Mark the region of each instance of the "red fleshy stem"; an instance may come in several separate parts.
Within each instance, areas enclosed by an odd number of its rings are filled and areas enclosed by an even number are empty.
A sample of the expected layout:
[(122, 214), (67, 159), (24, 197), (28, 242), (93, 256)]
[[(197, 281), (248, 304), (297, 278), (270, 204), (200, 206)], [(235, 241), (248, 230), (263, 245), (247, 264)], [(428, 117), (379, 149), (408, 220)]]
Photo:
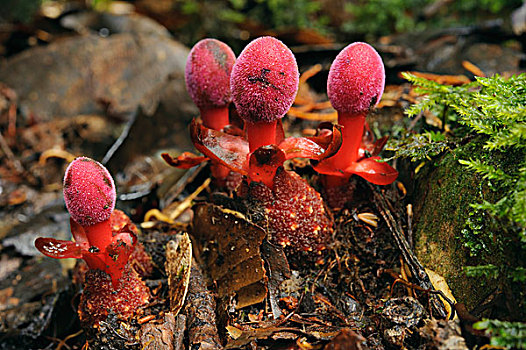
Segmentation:
[(343, 172), (348, 166), (359, 159), (359, 152), (364, 129), (366, 115), (363, 113), (353, 115), (346, 113), (338, 112), (338, 122), (342, 127), (342, 144), (340, 150), (332, 157), (327, 160), (329, 162), (335, 167), (333, 168), (342, 170), (341, 176), (331, 175), (326, 175), (324, 181), (325, 186), (331, 188), (343, 186), (349, 179), (352, 174)]
[(344, 186), (349, 180), (352, 174), (348, 174), (342, 173), (342, 176), (328, 175), (323, 175), (322, 182), (323, 186), (326, 188), (336, 188)]
[(363, 135), (365, 120), (365, 113), (353, 115), (339, 112), (338, 122), (342, 127), (342, 144), (340, 149), (332, 159), (334, 163), (341, 169), (345, 169), (349, 165), (359, 159), (359, 150)]
[(211, 160), (211, 164), (210, 169), (211, 175), (214, 180), (216, 185), (221, 187), (226, 186), (227, 175), (228, 176), (230, 172), (229, 168), (214, 160)]
[[(221, 131), (225, 126), (229, 125), (229, 112), (228, 106), (223, 107), (206, 109), (201, 109), (201, 116), (204, 126), (216, 130)], [(214, 179), (216, 186), (222, 187), (226, 185), (226, 179), (231, 170), (226, 167), (215, 160), (211, 160), (211, 165), (210, 169), (213, 180)]]
[(263, 146), (276, 144), (276, 128), (277, 120), (267, 122), (267, 121), (258, 122), (254, 123), (250, 122), (246, 122), (247, 137), (249, 144), (249, 150), (251, 153), (260, 147)]
[(229, 124), (229, 113), (228, 106), (223, 107), (214, 108), (206, 109), (202, 109), (200, 110), (203, 123), (204, 126), (215, 130), (222, 130), (225, 126)]

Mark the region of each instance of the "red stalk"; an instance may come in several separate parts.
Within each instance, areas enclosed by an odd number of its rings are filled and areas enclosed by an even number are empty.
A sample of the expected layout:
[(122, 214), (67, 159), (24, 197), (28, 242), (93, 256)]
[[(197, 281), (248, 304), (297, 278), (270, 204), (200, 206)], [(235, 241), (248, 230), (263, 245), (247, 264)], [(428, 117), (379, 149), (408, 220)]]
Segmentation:
[(227, 125), (229, 124), (229, 114), (228, 107), (220, 107), (218, 108), (203, 109), (199, 112), (201, 112), (201, 116), (203, 123), (205, 127), (220, 131)]
[(112, 237), (111, 222), (109, 217), (108, 219), (100, 222), (93, 225), (87, 226), (83, 226), (88, 242), (90, 246), (94, 246), (102, 251), (109, 245), (112, 243)]
[(249, 152), (251, 153), (260, 147), (263, 146), (276, 144), (276, 130), (277, 120), (269, 122), (258, 122), (254, 123), (246, 121), (247, 137), (249, 144)]
[[(229, 111), (228, 106), (224, 107), (204, 109), (200, 110), (202, 120), (205, 127), (215, 130), (220, 131), (226, 126), (229, 125)], [(223, 187), (225, 184), (225, 180), (229, 173), (230, 169), (216, 161), (212, 160), (210, 169), (213, 180), (214, 178), (216, 186)]]
[(210, 166), (211, 175), (214, 180), (216, 185), (221, 186), (219, 187), (225, 186), (226, 181), (226, 177), (230, 174), (230, 169), (222, 164), (214, 160), (211, 160), (211, 168)]
[(353, 114), (339, 113), (338, 122), (342, 127), (342, 144), (340, 149), (332, 159), (333, 163), (340, 169), (344, 169), (352, 163), (359, 159), (359, 150), (363, 135), (365, 120), (365, 113), (352, 115)]
[(335, 188), (344, 186), (349, 180), (349, 179), (352, 174), (348, 174), (342, 173), (342, 176), (328, 175), (323, 175), (322, 182), (323, 180), (323, 186), (327, 188)]
[(342, 127), (342, 145), (338, 152), (332, 157), (327, 159), (326, 161), (331, 163), (335, 169), (341, 170), (341, 176), (331, 175), (326, 175), (324, 178), (325, 185), (329, 188), (333, 188), (342, 186), (346, 184), (352, 174), (342, 171), (345, 169), (351, 164), (359, 159), (359, 150), (363, 135), (366, 115), (365, 113), (353, 114), (338, 112), (338, 122)]

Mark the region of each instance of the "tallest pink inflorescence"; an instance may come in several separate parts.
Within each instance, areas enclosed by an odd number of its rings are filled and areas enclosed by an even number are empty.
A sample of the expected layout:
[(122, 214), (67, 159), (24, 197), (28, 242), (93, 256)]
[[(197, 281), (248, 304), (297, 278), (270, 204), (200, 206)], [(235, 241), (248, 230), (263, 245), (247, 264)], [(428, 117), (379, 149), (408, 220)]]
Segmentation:
[(260, 37), (248, 44), (238, 58), (233, 68), (230, 83), (233, 101), (241, 117), (250, 123), (271, 122), (283, 117), (292, 105), (297, 92), (299, 81), (299, 73), (295, 57), (288, 47), (278, 40), (272, 37)]
[(79, 157), (70, 163), (66, 171), (64, 179), (63, 189), (66, 206), (73, 220), (83, 226), (90, 226), (109, 219), (115, 207), (116, 193), (114, 182), (108, 170), (99, 163), (87, 157)]

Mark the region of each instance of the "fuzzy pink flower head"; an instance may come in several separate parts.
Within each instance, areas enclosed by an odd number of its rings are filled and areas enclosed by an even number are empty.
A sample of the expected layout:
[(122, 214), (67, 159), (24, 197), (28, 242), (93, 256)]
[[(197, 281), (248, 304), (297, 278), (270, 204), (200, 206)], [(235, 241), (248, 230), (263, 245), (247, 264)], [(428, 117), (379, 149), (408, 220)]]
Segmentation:
[(230, 82), (233, 101), (240, 116), (247, 121), (252, 123), (273, 121), (283, 117), (292, 105), (297, 93), (299, 81), (299, 73), (295, 57), (288, 47), (278, 40), (272, 37), (260, 37), (248, 44), (238, 58), (233, 68)]
[(382, 60), (376, 50), (366, 43), (361, 42), (357, 42), (349, 45), (340, 52), (332, 64), (329, 72), (327, 90), (330, 101), (333, 107), (340, 113), (356, 114), (368, 111), (378, 103), (382, 95), (385, 84), (385, 72)]
[(70, 214), (74, 221), (83, 226), (90, 226), (108, 219), (115, 208), (116, 192), (114, 182), (110, 174), (107, 169), (95, 160), (85, 157), (78, 157), (68, 167), (65, 174), (63, 186), (63, 190), (66, 206)]
[(185, 71), (185, 79), (187, 90), (195, 104), (201, 109), (207, 109), (223, 107), (227, 106), (231, 102), (230, 81), (230, 76), (235, 60), (235, 55), (229, 46), (219, 40), (213, 39), (203, 39), (196, 44), (191, 50), (187, 59)]

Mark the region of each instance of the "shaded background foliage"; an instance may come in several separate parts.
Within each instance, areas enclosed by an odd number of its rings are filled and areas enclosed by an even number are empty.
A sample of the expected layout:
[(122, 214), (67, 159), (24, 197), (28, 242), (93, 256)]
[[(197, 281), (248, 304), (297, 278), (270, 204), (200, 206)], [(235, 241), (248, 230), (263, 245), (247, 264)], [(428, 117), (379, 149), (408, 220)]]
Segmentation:
[[(219, 0), (215, 1), (197, 0), (162, 0), (158, 1), (138, 0), (127, 2), (135, 4), (140, 8), (161, 7), (171, 13), (179, 13), (181, 16), (175, 36), (186, 44), (190, 45), (206, 36), (223, 37), (230, 42), (238, 38), (243, 39), (247, 35), (246, 30), (254, 29), (278, 31), (290, 29), (313, 29), (338, 41), (351, 36), (372, 39), (378, 36), (452, 26), (471, 25), (494, 19), (507, 18), (512, 11), (521, 5), (522, 0), (463, 0), (459, 1), (447, 0), (355, 0), (351, 1), (333, 0)], [(65, 0), (3, 0), (0, 20), (27, 22), (33, 18), (43, 3), (76, 3), (99, 10), (106, 10), (114, 0), (87, 0), (83, 3)]]

